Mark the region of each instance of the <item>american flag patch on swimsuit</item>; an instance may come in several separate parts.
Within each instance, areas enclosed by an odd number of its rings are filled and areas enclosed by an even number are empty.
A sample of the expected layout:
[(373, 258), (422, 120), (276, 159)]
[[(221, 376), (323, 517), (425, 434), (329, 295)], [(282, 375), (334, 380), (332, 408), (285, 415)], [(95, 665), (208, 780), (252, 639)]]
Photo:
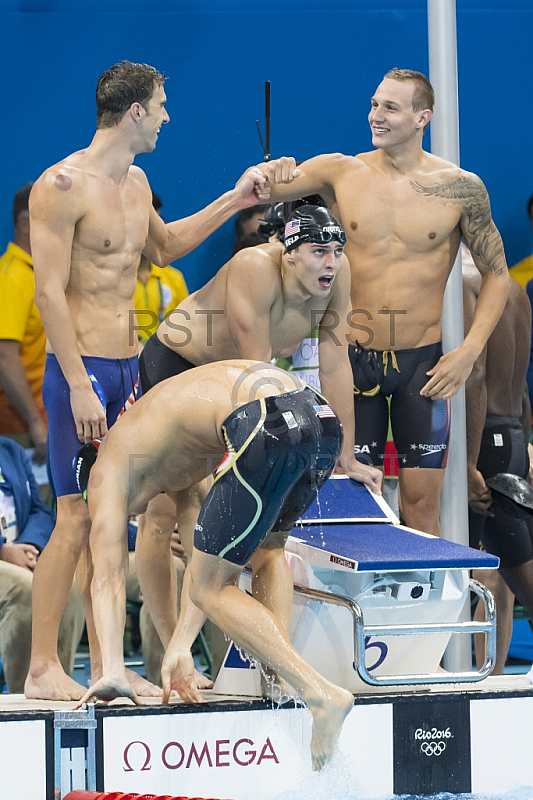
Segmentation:
[(331, 409), (329, 405), (325, 404), (321, 405), (314, 405), (314, 409), (316, 413), (319, 418), (326, 417), (336, 417), (335, 412)]

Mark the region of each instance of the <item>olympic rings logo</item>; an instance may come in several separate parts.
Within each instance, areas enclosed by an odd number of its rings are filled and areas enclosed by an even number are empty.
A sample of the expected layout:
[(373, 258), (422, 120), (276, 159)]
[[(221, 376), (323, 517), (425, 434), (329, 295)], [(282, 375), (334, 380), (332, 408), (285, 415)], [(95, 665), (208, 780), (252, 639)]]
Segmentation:
[(423, 742), (421, 745), (421, 752), (430, 757), (434, 755), (439, 756), (443, 753), (446, 748), (446, 743), (442, 741), (437, 742), (433, 741), (428, 742)]

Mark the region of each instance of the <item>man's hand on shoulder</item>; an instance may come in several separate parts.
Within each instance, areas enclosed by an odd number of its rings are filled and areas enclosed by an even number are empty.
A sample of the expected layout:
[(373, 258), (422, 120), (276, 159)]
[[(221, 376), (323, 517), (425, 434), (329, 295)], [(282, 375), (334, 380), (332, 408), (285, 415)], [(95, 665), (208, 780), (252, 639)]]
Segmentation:
[(426, 373), (430, 378), (419, 393), (434, 400), (441, 399), (448, 399), (455, 395), (468, 378), (478, 355), (471, 352), (462, 346), (459, 347), (443, 355), (434, 367)]

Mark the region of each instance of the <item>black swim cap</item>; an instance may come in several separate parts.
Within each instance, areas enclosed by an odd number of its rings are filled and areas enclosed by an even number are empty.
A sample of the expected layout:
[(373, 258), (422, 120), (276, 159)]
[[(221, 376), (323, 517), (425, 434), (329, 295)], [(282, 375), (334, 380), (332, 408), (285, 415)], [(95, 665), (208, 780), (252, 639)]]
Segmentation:
[(285, 227), (284, 236), (284, 242), (288, 253), (303, 243), (310, 242), (323, 244), (328, 243), (335, 239), (343, 246), (346, 241), (346, 237), (338, 222), (327, 208), (304, 204), (295, 209)]
[(285, 223), (287, 223), (291, 217), (294, 211), (304, 205), (310, 205), (324, 208), (328, 208), (322, 197), (317, 194), (307, 196), (291, 201), (283, 203), (283, 214)]
[(510, 473), (499, 473), (485, 480), (486, 485), (490, 487), (493, 493), (493, 505), (494, 509), (520, 519), (530, 519), (533, 514), (533, 489), (524, 478)]
[(78, 452), (73, 462), (77, 486), (85, 501), (87, 500), (87, 487), (91, 469), (95, 462), (98, 454), (98, 449), (100, 444), (100, 440), (95, 440), (83, 446)]

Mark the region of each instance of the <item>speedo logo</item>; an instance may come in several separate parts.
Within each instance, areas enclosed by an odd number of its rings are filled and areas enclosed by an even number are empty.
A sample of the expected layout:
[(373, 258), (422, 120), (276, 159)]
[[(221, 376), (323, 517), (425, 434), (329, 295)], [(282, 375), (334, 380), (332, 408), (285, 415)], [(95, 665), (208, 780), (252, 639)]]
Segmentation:
[(321, 229), (327, 232), (334, 233), (340, 233), (341, 232), (339, 226), (335, 225), (328, 225), (330, 226), (325, 226)]
[(418, 446), (419, 450), (425, 451), (422, 455), (428, 455), (434, 452), (439, 452), (447, 448), (447, 444), (419, 444)]

